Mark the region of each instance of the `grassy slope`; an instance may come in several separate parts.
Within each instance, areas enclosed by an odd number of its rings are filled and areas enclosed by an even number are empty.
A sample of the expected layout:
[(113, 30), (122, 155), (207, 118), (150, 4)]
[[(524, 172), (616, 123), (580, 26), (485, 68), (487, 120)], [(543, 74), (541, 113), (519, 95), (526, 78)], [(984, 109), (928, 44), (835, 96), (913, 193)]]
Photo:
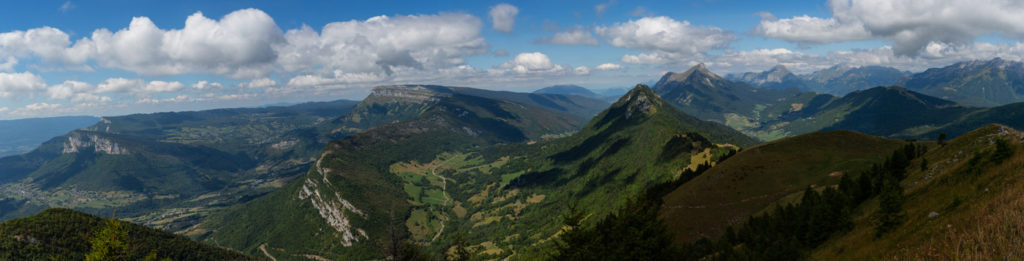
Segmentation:
[[(96, 236), (106, 223), (105, 219), (67, 209), (49, 209), (33, 216), (20, 218), (0, 223), (0, 259), (9, 260), (45, 259), (66, 260), (82, 260), (91, 249), (90, 238)], [(130, 223), (119, 221), (124, 223), (127, 236), (126, 241), (130, 255), (127, 259), (140, 259), (150, 253), (156, 253), (159, 258), (170, 258), (174, 260), (248, 260), (249, 258), (236, 252), (191, 241), (188, 238)]]
[[(879, 208), (876, 200), (869, 201), (854, 212), (854, 230), (831, 239), (813, 253), (811, 258), (818, 260), (864, 260), (887, 259), (912, 260), (1001, 260), (1009, 256), (1010, 260), (1019, 258), (1024, 249), (1021, 244), (1024, 240), (1024, 196), (1024, 180), (1020, 175), (1024, 169), (1024, 155), (1020, 152), (1023, 133), (996, 125), (990, 125), (975, 131), (970, 132), (940, 147), (933, 147), (924, 157), (929, 163), (923, 172), (920, 168), (920, 158), (911, 163), (908, 177), (901, 183), (905, 190), (906, 199), (903, 206), (905, 221), (891, 233), (875, 239), (872, 215)], [(1014, 148), (1015, 153), (1001, 164), (990, 161), (995, 139), (1004, 139), (1010, 142)], [(971, 160), (977, 154), (979, 159), (971, 166)], [(936, 212), (937, 217), (928, 217), (931, 212)]]
[(901, 141), (879, 138), (848, 131), (827, 131), (807, 134), (771, 142), (744, 150), (689, 182), (685, 183), (665, 197), (662, 212), (668, 226), (676, 235), (676, 242), (691, 242), (703, 236), (714, 238), (721, 234), (727, 227), (744, 221), (749, 217), (788, 195), (801, 192), (809, 185), (819, 186), (837, 184), (839, 179), (838, 173), (856, 173), (884, 160), (892, 150), (901, 145)]

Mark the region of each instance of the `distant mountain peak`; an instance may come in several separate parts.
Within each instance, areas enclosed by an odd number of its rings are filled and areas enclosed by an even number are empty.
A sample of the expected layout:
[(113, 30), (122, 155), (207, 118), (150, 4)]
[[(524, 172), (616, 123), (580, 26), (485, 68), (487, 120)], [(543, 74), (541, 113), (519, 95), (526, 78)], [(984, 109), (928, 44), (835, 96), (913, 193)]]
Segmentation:
[(684, 74), (691, 75), (695, 74), (700, 75), (716, 77), (719, 77), (708, 69), (703, 63), (699, 63), (699, 64), (694, 66), (687, 70)]
[(778, 72), (791, 73), (788, 69), (788, 68), (781, 64), (777, 64), (779, 65), (773, 66), (770, 70), (769, 68), (768, 72)]
[(780, 64), (773, 67), (769, 70), (764, 72), (760, 83), (758, 84), (762, 84), (770, 82), (775, 82), (780, 83), (786, 80), (785, 78), (791, 76), (795, 77), (796, 76), (783, 65)]
[(625, 116), (627, 119), (631, 118), (635, 115), (641, 114), (645, 116), (649, 116), (657, 112), (659, 107), (664, 105), (664, 101), (650, 88), (646, 85), (642, 84), (637, 84), (633, 89), (619, 99), (619, 101), (614, 104), (613, 107), (618, 107), (625, 108)]
[(694, 66), (682, 73), (673, 73), (671, 72), (667, 73), (668, 81), (677, 81), (679, 82), (691, 80), (714, 79), (722, 79), (722, 77), (714, 73), (707, 69), (703, 63)]

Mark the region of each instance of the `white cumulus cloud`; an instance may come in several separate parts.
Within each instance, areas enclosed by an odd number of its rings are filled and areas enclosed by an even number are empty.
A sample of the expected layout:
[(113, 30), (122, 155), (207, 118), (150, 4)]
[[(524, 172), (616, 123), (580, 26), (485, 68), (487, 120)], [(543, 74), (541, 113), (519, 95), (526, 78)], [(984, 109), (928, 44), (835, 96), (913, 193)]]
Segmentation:
[(68, 99), (79, 93), (91, 92), (96, 88), (93, 85), (85, 82), (68, 80), (60, 84), (48, 87), (47, 92), (51, 99)]
[(13, 73), (4, 73), (0, 72), (0, 97), (5, 98), (10, 98), (44, 89), (46, 84), (42, 77), (29, 72)]
[(579, 66), (575, 68), (574, 69), (574, 73), (577, 75), (586, 75), (590, 74), (590, 68), (586, 67), (587, 66)]
[(804, 15), (786, 19), (764, 20), (755, 28), (755, 32), (768, 37), (784, 39), (790, 41), (808, 43), (825, 43), (864, 40), (872, 38), (872, 34), (859, 24), (854, 24), (842, 23), (834, 18), (825, 19), (816, 17), (812, 17)]
[[(242, 9), (230, 13), (219, 19), (208, 18), (199, 11), (187, 17), (181, 28), (159, 28), (147, 16), (134, 17), (126, 28), (114, 29), (101, 28), (73, 42), (68, 33), (56, 28), (46, 27), (0, 33), (0, 71), (13, 71), (18, 62), (40, 60), (55, 65), (44, 68), (79, 70), (92, 70), (92, 66), (133, 72), (142, 76), (169, 76), (187, 74), (221, 75), (243, 80), (263, 79), (273, 73), (317, 76), (331, 81), (364, 80), (369, 77), (403, 78), (392, 74), (396, 71), (413, 72), (436, 72), (464, 65), (468, 56), (487, 53), (490, 47), (480, 33), (484, 22), (470, 14), (446, 13), (427, 15), (376, 16), (368, 19), (327, 23), (319, 32), (308, 26), (282, 31), (270, 16), (258, 9)], [(125, 92), (129, 90), (145, 91), (146, 82), (122, 80), (96, 84), (98, 92)], [(515, 20), (515, 7), (510, 5), (495, 6), (496, 16), (502, 23)], [(204, 89), (205, 85), (195, 85), (196, 89)]]
[(916, 56), (925, 53), (928, 46), (933, 43), (945, 45), (967, 45), (981, 35), (995, 34), (1015, 38), (1024, 37), (1024, 8), (1024, 2), (1000, 0), (912, 0), (900, 1), (878, 0), (828, 0), (828, 7), (832, 14), (830, 18), (809, 17), (805, 15), (781, 19), (763, 19), (754, 32), (763, 36), (796, 42), (811, 43), (824, 43), (871, 39), (882, 39), (893, 43), (893, 51), (898, 55)]
[(217, 82), (210, 82), (205, 80), (201, 80), (192, 85), (192, 88), (199, 90), (217, 89), (221, 89), (223, 86), (221, 83)]
[(68, 34), (58, 29), (46, 26), (47, 27), (36, 28), (23, 31), (18, 30), (4, 33), (0, 33), (0, 57), (4, 56), (11, 57), (39, 57), (48, 62), (55, 62), (82, 63), (90, 56), (92, 50), (88, 44), (70, 46), (72, 43)]
[(695, 26), (686, 21), (681, 22), (665, 16), (647, 17), (607, 26), (598, 27), (594, 30), (600, 36), (606, 38), (609, 44), (616, 47), (648, 51), (639, 55), (627, 55), (622, 58), (623, 62), (644, 64), (663, 63), (674, 60), (681, 60), (713, 50), (726, 48), (728, 44), (738, 39), (735, 35), (718, 27), (708, 26)]
[(597, 70), (604, 71), (621, 70), (625, 68), (621, 65), (613, 63), (605, 63), (599, 65), (594, 68)]
[(511, 60), (501, 65), (500, 68), (504, 68), (521, 74), (528, 73), (553, 72), (563, 70), (562, 66), (553, 63), (547, 55), (539, 52), (533, 52), (529, 53), (521, 53)]
[(513, 31), (515, 24), (515, 20), (517, 15), (519, 11), (518, 8), (510, 4), (503, 3), (492, 7), (488, 13), (491, 19), (493, 29), (502, 32), (509, 32)]
[(464, 64), (466, 56), (487, 52), (488, 46), (480, 33), (481, 21), (474, 16), (463, 14), (443, 14), (439, 15), (399, 16), (392, 17), (378, 16), (362, 21), (335, 22), (328, 24), (318, 33), (309, 27), (291, 30), (285, 34), (287, 44), (278, 48), (279, 55), (278, 62), (286, 71), (328, 75), (349, 74), (381, 73), (389, 75), (401, 68), (411, 68), (423, 70), (434, 70)]
[(109, 78), (98, 84), (97, 87), (96, 92), (101, 93), (124, 93), (132, 91), (139, 89), (144, 86), (145, 82), (141, 79), (129, 79), (123, 78), (117, 77), (119, 78)]
[(262, 11), (255, 9), (244, 9), (229, 13), (218, 21), (205, 17), (200, 11), (186, 18), (184, 29), (161, 30), (148, 17), (134, 17), (127, 28), (114, 32), (104, 29), (95, 30), (90, 39), (77, 42), (76, 47), (80, 45), (91, 46), (98, 63), (107, 67), (118, 68), (146, 75), (169, 75), (189, 73), (210, 73), (240, 77), (251, 77), (264, 74), (270, 70), (277, 57), (272, 46), (283, 42), (282, 33), (272, 18)]

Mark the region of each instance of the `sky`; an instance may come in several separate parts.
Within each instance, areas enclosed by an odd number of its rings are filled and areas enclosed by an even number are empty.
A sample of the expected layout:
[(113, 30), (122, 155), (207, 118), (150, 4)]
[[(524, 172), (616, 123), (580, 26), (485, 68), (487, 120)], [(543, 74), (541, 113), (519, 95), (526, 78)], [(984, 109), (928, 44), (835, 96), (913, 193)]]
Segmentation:
[(6, 1), (0, 9), (0, 119), (78, 115), (104, 116), (347, 99), (362, 100), (373, 86), (397, 84), (433, 84), (526, 92), (557, 84), (576, 84), (593, 89), (628, 88), (638, 83), (655, 81), (666, 72), (681, 72), (701, 62), (718, 74), (765, 70), (780, 64), (801, 75), (841, 64), (852, 66), (881, 65), (914, 72), (964, 61), (1000, 58), (1019, 62), (1024, 55), (1024, 1), (984, 0), (871, 0), (767, 1), (745, 0), (607, 1), (152, 1), (114, 1)]

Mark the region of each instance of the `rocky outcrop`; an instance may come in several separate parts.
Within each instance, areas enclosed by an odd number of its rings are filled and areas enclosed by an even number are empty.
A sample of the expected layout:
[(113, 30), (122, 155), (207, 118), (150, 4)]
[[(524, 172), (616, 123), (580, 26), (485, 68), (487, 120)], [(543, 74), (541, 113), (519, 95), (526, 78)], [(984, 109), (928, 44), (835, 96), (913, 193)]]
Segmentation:
[(107, 138), (101, 137), (95, 134), (89, 134), (77, 132), (73, 132), (68, 136), (66, 141), (62, 144), (62, 154), (76, 153), (89, 150), (99, 153), (103, 153), (113, 155), (126, 155), (130, 154), (129, 150)]
[(434, 91), (423, 86), (407, 85), (399, 85), (397, 86), (379, 86), (374, 88), (366, 99), (368, 100), (380, 102), (404, 102), (425, 103), (436, 102), (441, 97), (448, 96), (445, 94)]
[(340, 194), (331, 185), (327, 177), (330, 169), (321, 167), (322, 158), (316, 162), (314, 167), (316, 172), (322, 176), (323, 180), (322, 184), (316, 179), (311, 177), (307, 177), (298, 195), (299, 200), (309, 200), (312, 205), (327, 224), (341, 234), (342, 245), (346, 246), (350, 246), (361, 239), (368, 239), (368, 235), (364, 230), (353, 227), (349, 218), (351, 214), (366, 218), (365, 214), (348, 201), (342, 198)]

